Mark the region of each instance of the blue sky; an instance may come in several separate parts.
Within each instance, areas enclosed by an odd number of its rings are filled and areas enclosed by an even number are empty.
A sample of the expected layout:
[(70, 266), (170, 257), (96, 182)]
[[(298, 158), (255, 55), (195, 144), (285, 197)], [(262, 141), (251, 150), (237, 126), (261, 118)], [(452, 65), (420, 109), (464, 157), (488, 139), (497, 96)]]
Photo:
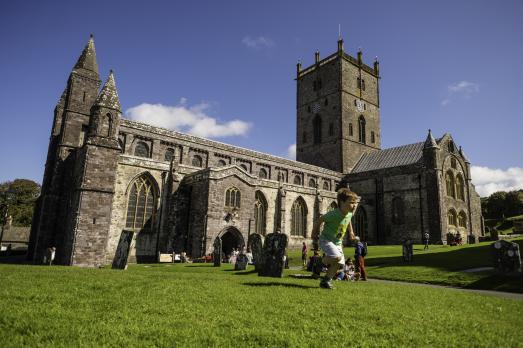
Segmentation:
[(147, 119), (224, 142), (281, 156), (288, 156), (289, 149), (295, 142), (295, 64), (300, 58), (304, 66), (311, 65), (316, 48), (323, 57), (335, 51), (339, 23), (345, 43), (345, 50), (353, 56), (361, 46), (367, 65), (379, 56), (382, 80), (380, 87), (383, 148), (423, 141), (429, 127), (437, 137), (449, 132), (474, 164), (473, 181), (483, 195), (499, 189), (523, 188), (523, 109), (519, 103), (523, 98), (523, 1), (277, 1), (152, 1), (148, 2), (114, 1), (2, 1), (0, 5), (0, 71), (3, 82), (0, 86), (0, 182), (17, 178), (29, 178), (41, 183), (54, 108), (74, 64), (92, 32), (94, 36), (101, 77), (103, 81), (113, 68), (125, 117)]

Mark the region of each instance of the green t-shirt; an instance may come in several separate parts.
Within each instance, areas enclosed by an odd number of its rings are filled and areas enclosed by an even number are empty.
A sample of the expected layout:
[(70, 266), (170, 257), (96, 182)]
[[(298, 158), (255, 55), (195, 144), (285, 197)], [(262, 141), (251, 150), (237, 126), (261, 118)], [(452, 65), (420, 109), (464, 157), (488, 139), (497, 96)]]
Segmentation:
[(348, 214), (344, 216), (339, 208), (336, 208), (323, 216), (324, 222), (323, 229), (320, 238), (330, 241), (337, 245), (341, 245), (342, 241), (352, 217), (352, 212), (346, 213)]

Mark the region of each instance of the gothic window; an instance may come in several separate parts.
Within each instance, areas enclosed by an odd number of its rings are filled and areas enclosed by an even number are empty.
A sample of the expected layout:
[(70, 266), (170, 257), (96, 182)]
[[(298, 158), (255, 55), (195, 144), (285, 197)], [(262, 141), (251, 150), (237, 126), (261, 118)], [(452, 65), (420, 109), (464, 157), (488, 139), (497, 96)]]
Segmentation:
[(357, 88), (360, 88), (361, 90), (361, 80), (358, 76), (357, 81)]
[(156, 197), (152, 181), (148, 176), (142, 175), (133, 183), (129, 191), (128, 196), (126, 223), (126, 228), (131, 229), (150, 230), (153, 225), (153, 221), (155, 217), (155, 205)]
[(457, 167), (456, 159), (453, 157), (451, 159), (451, 168), (456, 169)]
[(453, 226), (457, 226), (457, 215), (455, 210), (454, 209), (450, 209), (448, 212), (448, 225)]
[(299, 175), (295, 175), (293, 182), (296, 185), (301, 185), (301, 177)]
[(219, 168), (220, 167), (226, 166), (226, 162), (222, 159), (220, 159), (217, 164)]
[(323, 190), (330, 190), (330, 185), (328, 181), (324, 181), (323, 184)]
[(448, 151), (450, 152), (454, 152), (455, 149), (453, 141), (449, 141), (448, 146)]
[(307, 141), (307, 133), (305, 132), (303, 132), (303, 136), (302, 139), (303, 143), (306, 143)]
[(374, 143), (375, 143), (375, 135), (374, 131), (371, 131), (371, 142)]
[(104, 122), (107, 128), (106, 128), (104, 132), (102, 132), (102, 135), (108, 137), (111, 135), (112, 125), (112, 118), (110, 113), (107, 113), (105, 117), (105, 122)]
[(334, 126), (332, 122), (329, 125), (329, 136), (333, 136), (334, 134)]
[(164, 159), (164, 161), (169, 162), (171, 162), (174, 156), (174, 149), (172, 148), (167, 148), (165, 152)]
[(338, 207), (337, 203), (333, 201), (329, 206), (328, 209), (328, 211), (331, 211), (337, 208)]
[(363, 79), (361, 79), (361, 88), (364, 92), (366, 88), (365, 87), (365, 80)]
[(226, 207), (235, 208), (240, 208), (241, 202), (241, 195), (240, 191), (236, 188), (232, 187), (228, 189), (227, 188), (226, 193), (225, 205)]
[(192, 161), (192, 166), (197, 167), (201, 167), (203, 166), (203, 162), (202, 157), (198, 155), (194, 155)]
[(248, 168), (246, 164), (242, 163), (241, 165), (240, 163), (240, 167), (246, 171), (247, 172), (248, 172)]
[(349, 123), (349, 136), (353, 136), (353, 128), (352, 123)]
[(306, 226), (307, 210), (306, 205), (304, 201), (300, 196), (294, 202), (291, 209), (291, 235), (296, 236), (301, 236), (306, 237)]
[(318, 144), (321, 143), (322, 127), (322, 121), (320, 116), (318, 115), (316, 115), (314, 119), (313, 124), (314, 131), (313, 136), (314, 144)]
[(363, 115), (360, 115), (358, 123), (359, 127), (359, 142), (363, 143), (364, 145), (366, 142), (366, 129), (365, 131), (366, 124), (365, 117), (364, 119)]
[(456, 197), (455, 190), (455, 181), (453, 173), (449, 170), (446, 174), (446, 179), (445, 177), (446, 183), (446, 190), (447, 196), (455, 198)]
[(395, 224), (403, 224), (404, 222), (404, 203), (402, 198), (400, 197), (394, 197), (392, 201), (392, 222)]
[[(355, 235), (361, 237), (359, 238), (363, 241), (367, 240), (368, 228), (368, 224), (367, 215), (365, 210), (363, 206), (359, 206), (355, 214), (352, 219), (352, 224)], [(350, 234), (346, 232), (346, 243), (348, 246), (348, 239), (350, 238)]]
[(467, 226), (467, 214), (463, 211), (461, 211), (458, 216), (458, 226), (461, 227), (466, 228)]
[(266, 222), (267, 202), (264, 196), (260, 191), (256, 191), (255, 196), (254, 213), (255, 233), (266, 235)]
[(136, 156), (148, 158), (149, 156), (149, 146), (144, 142), (141, 141), (136, 144), (134, 154)]
[(464, 181), (462, 175), (460, 174), (458, 174), (456, 178), (456, 189), (457, 199), (464, 201), (465, 199), (464, 185)]
[(264, 168), (260, 168), (258, 175), (258, 177), (262, 179), (266, 179), (268, 176), (267, 170)]
[(308, 186), (313, 188), (316, 187), (316, 182), (312, 177), (309, 181)]

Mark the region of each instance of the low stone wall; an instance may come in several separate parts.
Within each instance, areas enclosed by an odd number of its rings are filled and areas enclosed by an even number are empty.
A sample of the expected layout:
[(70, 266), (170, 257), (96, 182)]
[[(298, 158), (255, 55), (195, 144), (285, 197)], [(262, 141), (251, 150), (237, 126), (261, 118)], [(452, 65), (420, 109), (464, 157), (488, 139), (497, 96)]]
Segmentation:
[(16, 242), (27, 243), (29, 242), (29, 238), (30, 232), (31, 227), (8, 226), (5, 226), (4, 231), (2, 242), (3, 243), (5, 244), (11, 242)]

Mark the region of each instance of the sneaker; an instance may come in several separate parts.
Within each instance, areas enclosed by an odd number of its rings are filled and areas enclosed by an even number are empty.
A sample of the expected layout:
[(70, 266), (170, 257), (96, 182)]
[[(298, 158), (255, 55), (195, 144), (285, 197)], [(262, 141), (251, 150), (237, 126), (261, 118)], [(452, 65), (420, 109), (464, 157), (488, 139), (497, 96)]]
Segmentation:
[(323, 278), (320, 283), (320, 288), (329, 289), (333, 289), (333, 286), (331, 281), (324, 278)]

